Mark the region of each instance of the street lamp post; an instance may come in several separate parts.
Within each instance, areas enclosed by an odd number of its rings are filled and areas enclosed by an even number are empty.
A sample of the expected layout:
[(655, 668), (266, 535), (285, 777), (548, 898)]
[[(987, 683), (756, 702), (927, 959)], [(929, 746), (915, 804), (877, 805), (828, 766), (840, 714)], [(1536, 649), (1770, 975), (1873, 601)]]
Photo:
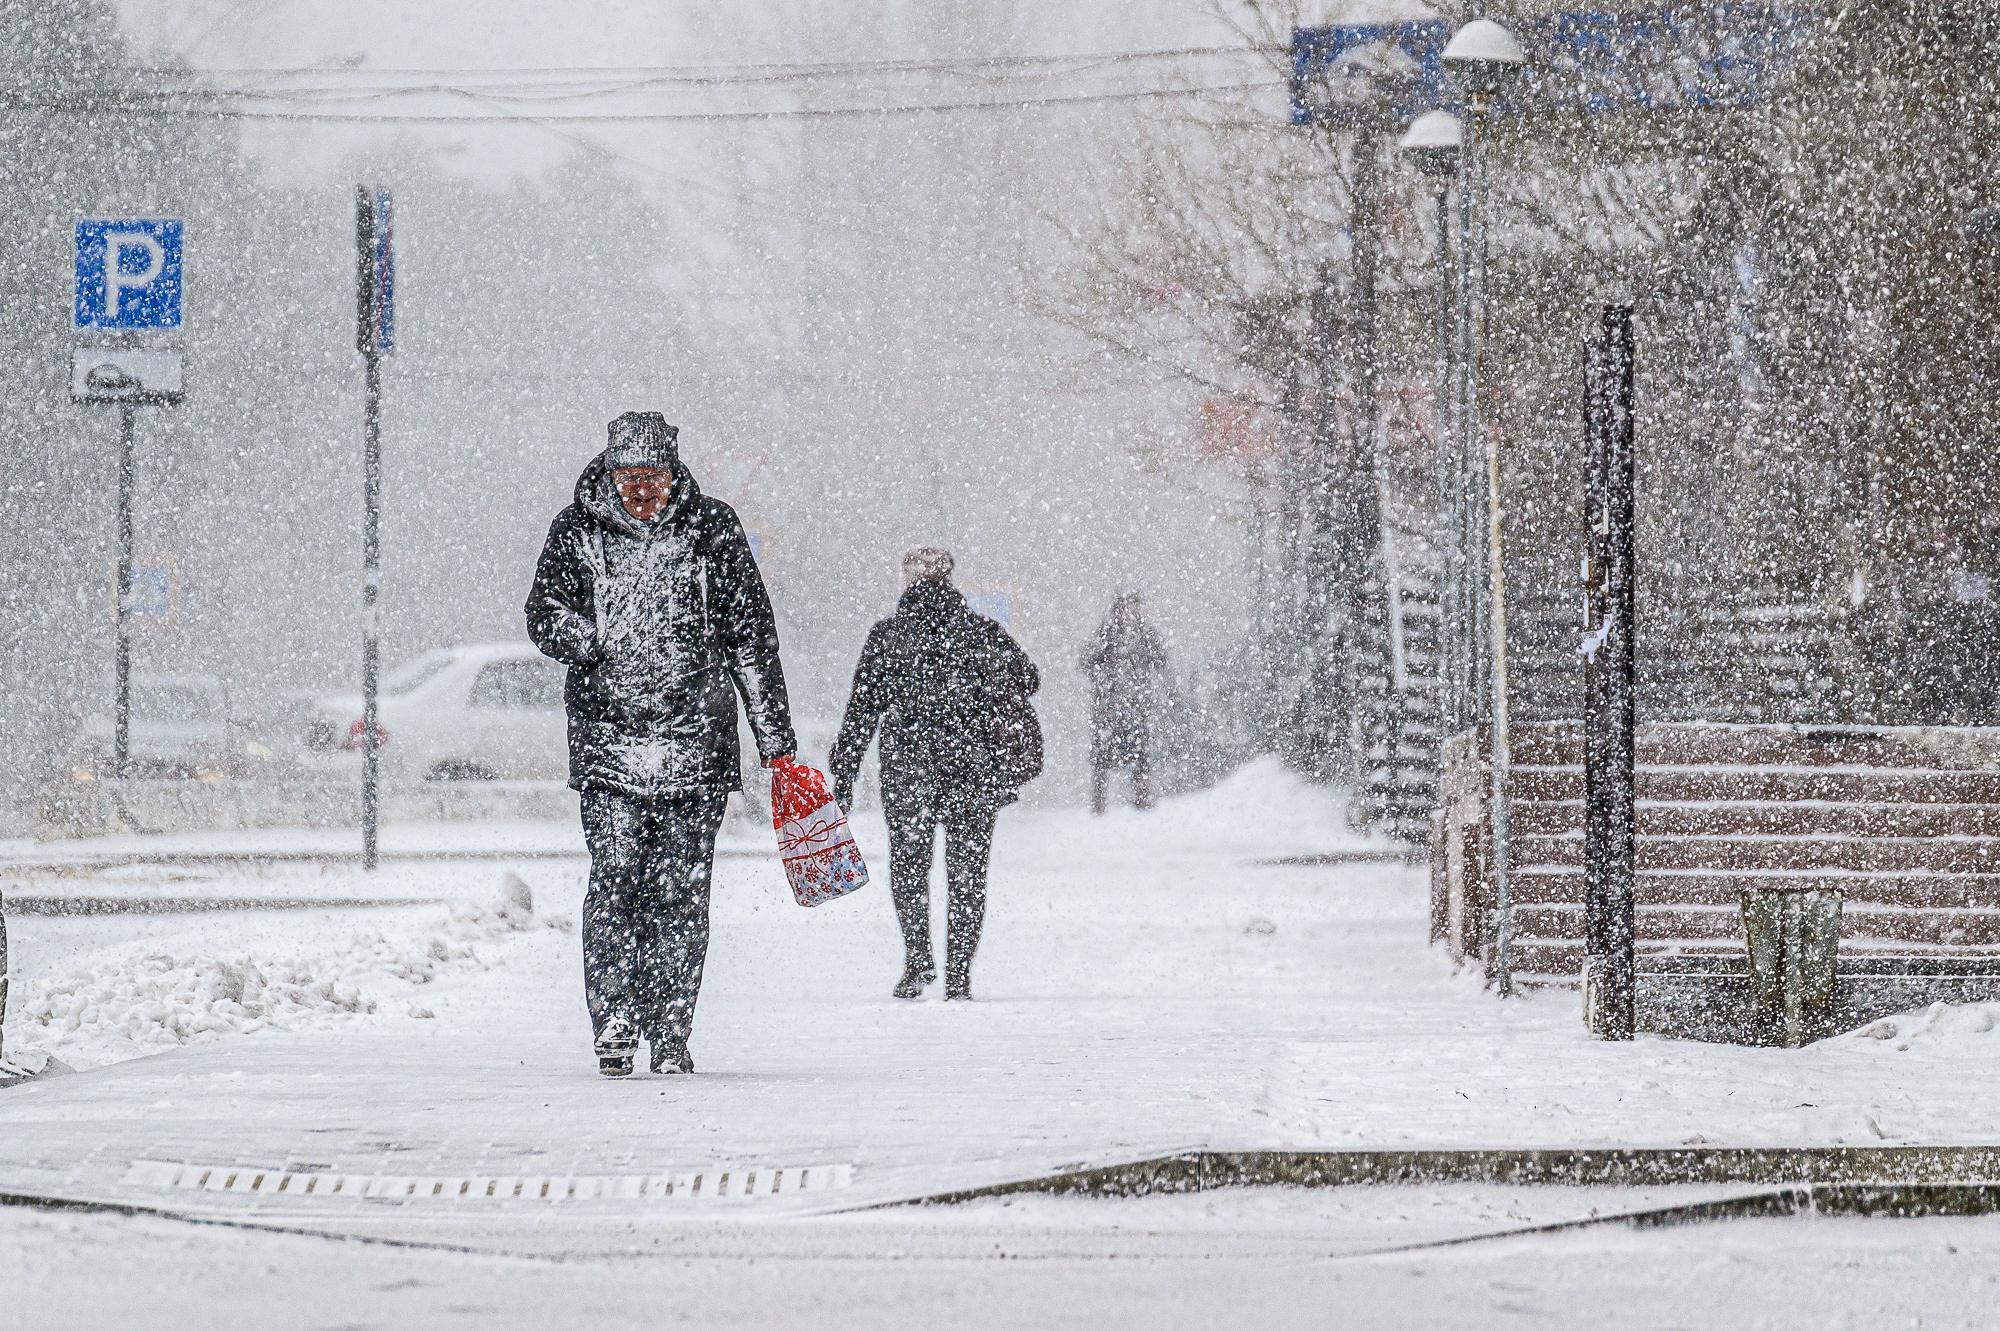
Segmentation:
[(1497, 984), (1502, 995), (1511, 993), (1510, 772), (1507, 681), (1505, 579), (1502, 537), (1503, 500), (1497, 437), (1484, 427), (1479, 394), (1480, 366), (1485, 331), (1487, 259), (1485, 173), (1482, 133), (1494, 99), (1526, 62), (1520, 43), (1504, 26), (1482, 18), (1460, 27), (1442, 52), (1443, 65), (1466, 93), (1469, 112), (1459, 159), (1462, 222), (1471, 221), (1462, 233), (1471, 288), (1460, 312), (1460, 343), (1463, 391), (1461, 420), (1469, 450), (1483, 440), (1486, 466), (1487, 617), (1490, 639), (1489, 675)]
[(1439, 565), (1438, 599), (1439, 721), (1443, 738), (1462, 729), (1470, 709), (1464, 693), (1470, 679), (1470, 665), (1461, 661), (1464, 632), (1463, 590), (1470, 574), (1464, 536), (1464, 513), (1468, 496), (1456, 413), (1451, 402), (1454, 381), (1453, 324), (1455, 301), (1449, 208), (1451, 184), (1458, 173), (1462, 139), (1461, 121), (1447, 110), (1431, 110), (1415, 118), (1398, 145), (1432, 186), (1437, 224), (1435, 262), (1437, 271), (1435, 432)]
[[(1370, 777), (1371, 793), (1379, 794), (1384, 815), (1393, 820), (1399, 812), (1401, 796), (1402, 711), (1407, 678), (1399, 572), (1390, 514), (1388, 476), (1381, 435), (1382, 415), (1379, 400), (1378, 274), (1382, 245), (1379, 192), (1381, 133), (1389, 125), (1390, 92), (1408, 75), (1397, 65), (1373, 58), (1344, 63), (1318, 88), (1311, 122), (1336, 125), (1351, 135), (1353, 168), (1349, 211), (1350, 261), (1353, 276), (1349, 368), (1354, 409), (1353, 448), (1349, 461), (1366, 467), (1367, 482), (1355, 489), (1354, 527), (1372, 538), (1383, 579), (1388, 685), (1382, 718), (1385, 763), (1379, 777)], [(1349, 579), (1350, 615), (1360, 609), (1359, 580)], [(1322, 382), (1322, 411), (1330, 422), (1333, 401), (1329, 383)]]

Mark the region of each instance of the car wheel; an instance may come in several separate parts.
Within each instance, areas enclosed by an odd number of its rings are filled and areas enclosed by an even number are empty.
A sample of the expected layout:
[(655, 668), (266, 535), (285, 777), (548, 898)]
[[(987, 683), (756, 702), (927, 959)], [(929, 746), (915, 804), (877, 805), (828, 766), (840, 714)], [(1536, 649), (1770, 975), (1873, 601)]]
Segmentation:
[(436, 764), (429, 772), (428, 779), (435, 781), (488, 781), (497, 780), (497, 774), (477, 763), (453, 760)]

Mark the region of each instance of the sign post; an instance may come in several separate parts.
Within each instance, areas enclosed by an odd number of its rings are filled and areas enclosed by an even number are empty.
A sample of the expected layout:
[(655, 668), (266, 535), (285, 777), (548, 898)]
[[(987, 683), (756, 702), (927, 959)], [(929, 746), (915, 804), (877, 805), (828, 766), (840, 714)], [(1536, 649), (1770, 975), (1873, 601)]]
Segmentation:
[(136, 409), (142, 405), (173, 405), (183, 397), (183, 367), (179, 349), (145, 343), (177, 332), (182, 322), (183, 223), (178, 219), (80, 219), (75, 226), (73, 320), (80, 339), (72, 356), (71, 389), (75, 401), (116, 405), (121, 413), (117, 467), (117, 582), (115, 606), (113, 767), (118, 778), (130, 774), (131, 658), (130, 625), (133, 614), (135, 447)]
[(381, 457), (380, 452), (381, 359), (394, 348), (393, 207), (389, 190), (358, 185), (356, 192), (357, 289), (357, 347), (364, 360), (363, 516), (362, 521), (362, 806), (363, 868), (373, 871), (379, 863), (379, 750), (381, 738), (378, 709)]

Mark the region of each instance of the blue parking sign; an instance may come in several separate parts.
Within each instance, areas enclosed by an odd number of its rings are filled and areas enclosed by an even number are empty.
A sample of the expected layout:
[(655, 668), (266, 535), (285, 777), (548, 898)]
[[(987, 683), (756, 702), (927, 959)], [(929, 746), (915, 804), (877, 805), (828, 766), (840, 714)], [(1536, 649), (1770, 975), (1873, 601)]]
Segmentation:
[(179, 218), (83, 219), (76, 224), (74, 322), (78, 329), (153, 330), (180, 328), (182, 320), (182, 222)]
[(124, 601), (126, 612), (134, 616), (160, 618), (170, 615), (173, 608), (173, 582), (171, 570), (163, 566), (140, 566), (131, 568), (130, 583)]

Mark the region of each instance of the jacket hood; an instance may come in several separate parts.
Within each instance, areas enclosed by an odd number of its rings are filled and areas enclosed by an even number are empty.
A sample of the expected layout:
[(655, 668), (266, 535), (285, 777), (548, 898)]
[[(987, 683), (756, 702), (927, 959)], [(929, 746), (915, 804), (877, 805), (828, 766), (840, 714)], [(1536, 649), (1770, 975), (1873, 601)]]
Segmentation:
[(956, 613), (970, 613), (964, 595), (949, 583), (933, 580), (921, 580), (908, 587), (900, 596), (897, 607), (897, 614), (931, 617)]
[(674, 480), (671, 496), (659, 515), (649, 522), (640, 522), (626, 510), (617, 492), (605, 450), (596, 455), (580, 474), (574, 492), (575, 503), (597, 524), (617, 534), (643, 540), (678, 523), (701, 496), (701, 491), (685, 464), (677, 461), (673, 469)]

